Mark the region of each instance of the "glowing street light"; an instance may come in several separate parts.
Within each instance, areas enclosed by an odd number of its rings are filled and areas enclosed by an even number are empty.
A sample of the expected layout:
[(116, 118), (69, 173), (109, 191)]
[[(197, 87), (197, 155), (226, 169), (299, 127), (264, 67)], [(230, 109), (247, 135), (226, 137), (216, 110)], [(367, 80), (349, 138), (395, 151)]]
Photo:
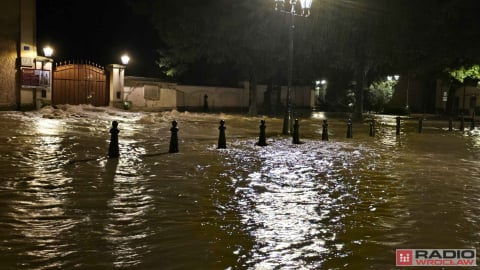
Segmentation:
[(301, 4), (302, 10), (303, 15), (306, 17), (310, 15), (310, 11), (312, 3), (312, 0), (300, 0)]
[(299, 16), (308, 17), (310, 14), (310, 9), (312, 4), (312, 0), (300, 0), (301, 8), (302, 12), (298, 15), (296, 11), (297, 0), (289, 0), (289, 9), (285, 4), (285, 0), (274, 0), (275, 4), (275, 10), (280, 12), (287, 13), (291, 15), (291, 21), (289, 31), (289, 44), (288, 77), (288, 81), (286, 106), (286, 110), (284, 118), (283, 127), (283, 134), (286, 135), (290, 133), (292, 125), (291, 116), (291, 93), (293, 77), (293, 62), (294, 40), (295, 16)]
[(47, 57), (51, 57), (53, 54), (53, 49), (51, 47), (47, 46), (43, 48), (44, 56)]
[(388, 77), (387, 75), (387, 80), (390, 81), (398, 81), (400, 77), (399, 75), (392, 75), (394, 76), (389, 75)]
[(125, 54), (126, 55), (121, 56), (121, 61), (123, 65), (128, 65), (128, 64), (130, 60), (129, 56)]

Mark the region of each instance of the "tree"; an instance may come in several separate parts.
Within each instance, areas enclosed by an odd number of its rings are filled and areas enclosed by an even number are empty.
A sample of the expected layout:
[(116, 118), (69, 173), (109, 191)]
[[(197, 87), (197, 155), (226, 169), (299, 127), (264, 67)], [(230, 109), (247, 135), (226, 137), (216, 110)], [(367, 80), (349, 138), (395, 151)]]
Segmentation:
[(448, 72), (452, 78), (456, 79), (459, 83), (464, 83), (465, 79), (467, 79), (480, 80), (480, 65), (476, 64), (478, 65), (473, 65), (468, 67), (462, 66), (456, 69), (448, 70)]
[[(306, 69), (322, 74), (331, 74), (330, 77), (337, 77), (331, 73), (344, 74), (343, 81), (332, 84), (336, 91), (344, 92), (351, 85), (355, 85), (356, 106), (355, 110), (359, 113), (363, 111), (364, 105), (364, 92), (368, 89), (367, 85), (374, 79), (376, 75), (387, 66), (391, 64), (393, 56), (391, 52), (393, 41), (392, 34), (391, 12), (388, 1), (368, 0), (360, 0), (354, 2), (332, 1), (324, 1), (320, 6), (317, 2), (312, 13), (312, 23), (308, 25), (305, 44), (311, 48), (305, 50), (305, 59), (314, 59), (310, 66), (305, 65)], [(304, 70), (303, 74), (310, 74)]]
[[(314, 1), (310, 18), (296, 20), (294, 84), (312, 82), (320, 73), (339, 78), (342, 82), (328, 84), (339, 91), (347, 88), (351, 81), (356, 81), (357, 112), (362, 112), (364, 107), (364, 93), (370, 83), (388, 74), (400, 74), (404, 78), (431, 78), (440, 75), (446, 67), (472, 63), (480, 59), (480, 53), (472, 44), (480, 42), (480, 38), (476, 33), (480, 21), (475, 19), (478, 12), (477, 0), (424, 0), (420, 1), (400, 0), (360, 0), (356, 1)], [(132, 1), (135, 6), (150, 17), (163, 44), (158, 62), (167, 75), (182, 79), (194, 72), (202, 75), (202, 80), (207, 81), (209, 74), (218, 83), (224, 83), (227, 76), (231, 82), (243, 79), (250, 81), (251, 89), (251, 105), (255, 104), (256, 82), (268, 82), (277, 77), (286, 80), (288, 47), (288, 16), (273, 11), (274, 1), (260, 0), (237, 1), (229, 0), (187, 0), (181, 1), (165, 0)]]
[(383, 112), (385, 106), (392, 98), (394, 90), (394, 86), (399, 82), (397, 80), (387, 79), (375, 80), (370, 86), (367, 98), (367, 109), (372, 111), (379, 112)]
[[(447, 69), (447, 72), (451, 78), (455, 79), (459, 83), (463, 84), (463, 100), (462, 111), (465, 107), (465, 94), (466, 90), (467, 82), (476, 81), (478, 82), (480, 79), (480, 65), (472, 65), (467, 67), (463, 66), (455, 69)], [(456, 88), (454, 83), (450, 82), (449, 99), (447, 100), (452, 100), (455, 95)], [(451, 113), (453, 109), (453, 105), (451, 101), (447, 105)]]
[(244, 79), (250, 81), (250, 114), (256, 114), (256, 89), (258, 81), (271, 77), (277, 66), (273, 64), (278, 61), (278, 52), (283, 48), (279, 28), (275, 26), (278, 22), (278, 17), (273, 16), (273, 3), (261, 0), (240, 1), (218, 0), (207, 0), (203, 1), (191, 0), (180, 1), (149, 0), (142, 2), (142, 7), (135, 2), (137, 9), (150, 17), (158, 32), (164, 45), (159, 51), (160, 55), (158, 63), (167, 75), (179, 78), (193, 67), (198, 66), (202, 69), (223, 69), (236, 74), (235, 78)]

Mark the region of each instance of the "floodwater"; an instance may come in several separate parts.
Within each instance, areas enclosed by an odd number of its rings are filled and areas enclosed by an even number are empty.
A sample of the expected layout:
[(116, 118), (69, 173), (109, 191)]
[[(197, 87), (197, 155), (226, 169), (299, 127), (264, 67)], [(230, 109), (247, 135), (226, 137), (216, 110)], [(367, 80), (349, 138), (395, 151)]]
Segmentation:
[[(0, 112), (0, 269), (348, 269), (395, 269), (395, 248), (477, 248), (480, 241), (480, 131), (447, 131), (448, 123), (426, 120), (422, 135), (417, 133), (415, 120), (404, 121), (400, 135), (395, 135), (395, 118), (377, 115), (376, 138), (368, 137), (368, 123), (354, 122), (353, 139), (347, 139), (345, 119), (329, 118), (330, 142), (321, 141), (323, 113), (300, 119), (300, 137), (304, 144), (292, 146), (291, 139), (280, 135), (282, 119), (232, 115), (170, 112), (154, 113), (127, 112), (86, 106), (66, 106), (60, 109), (47, 108), (36, 112)], [(109, 130), (114, 119), (119, 122), (120, 159), (106, 160), (110, 136)], [(179, 153), (167, 154), (172, 120), (178, 121)], [(227, 149), (217, 149), (219, 119), (226, 120)], [(261, 119), (267, 122), (267, 147), (256, 147)]]

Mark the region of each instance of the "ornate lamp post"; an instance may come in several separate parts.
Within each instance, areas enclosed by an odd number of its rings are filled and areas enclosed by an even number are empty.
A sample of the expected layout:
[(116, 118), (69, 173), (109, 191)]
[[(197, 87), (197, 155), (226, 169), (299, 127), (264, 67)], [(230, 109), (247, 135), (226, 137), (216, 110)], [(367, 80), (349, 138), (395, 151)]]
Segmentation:
[[(302, 0), (298, 1), (294, 0), (289, 0), (287, 5), (285, 4), (286, 0), (275, 0), (275, 10), (281, 12), (290, 14), (291, 18), (289, 30), (289, 47), (288, 70), (288, 82), (286, 104), (286, 108), (283, 125), (283, 131), (282, 133), (286, 135), (290, 133), (292, 127), (291, 114), (291, 93), (293, 77), (293, 63), (294, 41), (295, 17), (298, 16), (308, 17), (310, 14), (310, 9), (312, 4), (312, 0)], [(300, 2), (301, 6), (301, 12), (297, 14), (297, 2)]]

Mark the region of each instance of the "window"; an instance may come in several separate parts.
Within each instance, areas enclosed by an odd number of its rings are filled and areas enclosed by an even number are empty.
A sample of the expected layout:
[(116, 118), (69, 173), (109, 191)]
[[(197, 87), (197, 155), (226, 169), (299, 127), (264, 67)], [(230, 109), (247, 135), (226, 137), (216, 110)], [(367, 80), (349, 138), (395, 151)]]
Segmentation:
[(160, 98), (160, 88), (159, 90), (158, 86), (152, 85), (145, 85), (144, 88), (144, 98), (147, 100), (159, 100)]

